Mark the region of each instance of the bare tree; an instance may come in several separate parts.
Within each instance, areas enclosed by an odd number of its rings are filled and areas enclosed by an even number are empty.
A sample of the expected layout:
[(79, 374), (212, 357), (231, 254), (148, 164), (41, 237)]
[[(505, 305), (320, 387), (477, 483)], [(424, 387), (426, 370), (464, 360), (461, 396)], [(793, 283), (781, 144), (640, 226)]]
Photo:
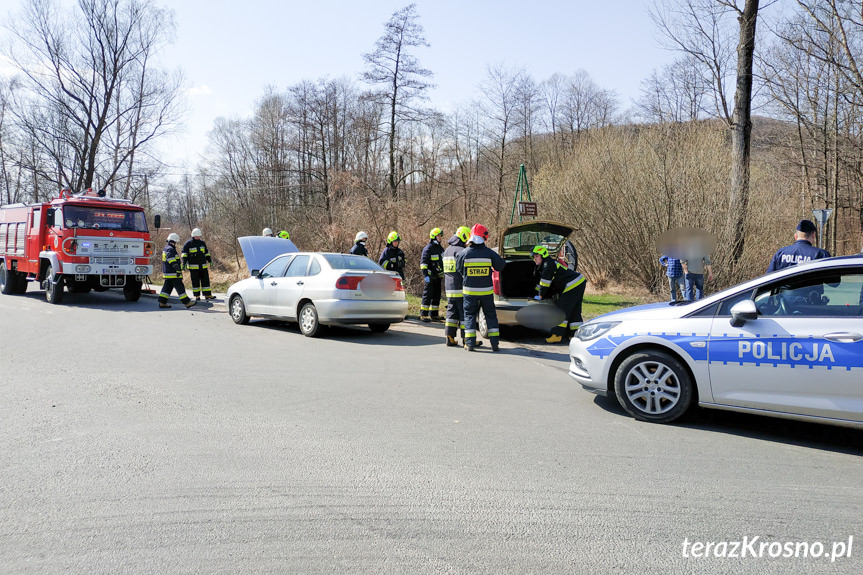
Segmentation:
[(50, 162), (33, 166), (41, 175), (77, 189), (93, 187), (98, 176), (102, 185), (112, 184), (123, 170), (126, 180), (131, 177), (136, 151), (142, 150), (154, 139), (170, 130), (179, 116), (181, 76), (160, 71), (153, 63), (154, 56), (173, 33), (171, 12), (157, 7), (151, 0), (78, 0), (75, 11), (64, 12), (51, 0), (26, 0), (22, 13), (9, 27), (15, 41), (8, 53), (22, 74), (28, 102), (17, 106), (19, 123)]
[(417, 58), (411, 50), (418, 47), (428, 46), (415, 4), (411, 4), (393, 14), (385, 26), (385, 33), (377, 40), (374, 51), (363, 55), (367, 68), (363, 75), (364, 80), (378, 88), (377, 96), (388, 104), (388, 120), (386, 124), (386, 133), (388, 144), (389, 171), (387, 181), (393, 200), (398, 198), (398, 187), (406, 175), (397, 173), (396, 150), (400, 122), (418, 119), (424, 113), (418, 108), (413, 106), (415, 100), (423, 98), (426, 90), (434, 85), (427, 80), (434, 75), (430, 70), (421, 67)]

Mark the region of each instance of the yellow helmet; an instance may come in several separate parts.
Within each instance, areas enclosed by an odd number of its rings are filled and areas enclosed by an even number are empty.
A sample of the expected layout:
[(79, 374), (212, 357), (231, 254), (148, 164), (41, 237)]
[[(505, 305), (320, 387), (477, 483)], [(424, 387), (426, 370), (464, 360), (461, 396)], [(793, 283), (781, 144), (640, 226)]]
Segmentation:
[(435, 227), (437, 228), (433, 228), (430, 232), (430, 239), (433, 239), (440, 235), (442, 235), (443, 232), (441, 228)]
[(286, 230), (283, 230), (279, 232), (278, 237), (284, 239), (290, 239), (290, 235), (289, 234)]
[(464, 242), (468, 241), (470, 237), (470, 229), (466, 226), (460, 226), (456, 231), (455, 235)]
[(399, 235), (396, 231), (392, 231), (387, 237), (387, 243), (390, 244), (401, 239)]
[(547, 258), (550, 256), (546, 247), (541, 245), (536, 245), (532, 251), (533, 254), (537, 254), (541, 255), (542, 258)]

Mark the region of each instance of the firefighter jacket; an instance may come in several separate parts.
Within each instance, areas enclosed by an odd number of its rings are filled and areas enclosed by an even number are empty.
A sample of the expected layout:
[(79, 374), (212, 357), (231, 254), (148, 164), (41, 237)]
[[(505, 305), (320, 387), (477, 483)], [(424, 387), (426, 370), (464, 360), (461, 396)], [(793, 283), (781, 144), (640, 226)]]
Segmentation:
[(444, 249), (437, 240), (431, 239), (422, 251), (420, 268), (424, 276), (429, 276), (432, 280), (440, 279), (444, 274), (442, 257), (444, 253)]
[(388, 244), (381, 254), (378, 263), (386, 270), (397, 272), (403, 280), (404, 278), (405, 254), (401, 249), (390, 244)]
[(162, 253), (163, 270), (163, 275), (164, 279), (182, 278), (181, 262), (174, 243), (168, 242), (165, 246)]
[(183, 265), (191, 269), (207, 269), (211, 262), (211, 257), (208, 251), (206, 244), (203, 240), (192, 238), (185, 243), (182, 249), (181, 258)]
[(367, 257), (368, 255), (368, 251), (363, 242), (359, 241), (354, 244), (350, 250), (350, 254)]
[(465, 244), (459, 237), (454, 235), (448, 241), (448, 246), (444, 252), (443, 257), (444, 285), (445, 293), (447, 298), (459, 298), (463, 297), (462, 288), (463, 283), (461, 274), (456, 269), (456, 256), (465, 249)]
[(484, 244), (472, 244), (460, 252), (456, 258), (456, 269), (462, 276), (463, 280), (462, 291), (465, 296), (484, 296), (493, 294), (492, 270), (501, 271), (505, 265), (504, 259), (498, 254)]
[(549, 257), (544, 259), (540, 265), (535, 267), (534, 276), (538, 281), (536, 288), (537, 294), (544, 299), (550, 298), (555, 295), (563, 294), (573, 289), (585, 281), (584, 276), (576, 271), (571, 270)]

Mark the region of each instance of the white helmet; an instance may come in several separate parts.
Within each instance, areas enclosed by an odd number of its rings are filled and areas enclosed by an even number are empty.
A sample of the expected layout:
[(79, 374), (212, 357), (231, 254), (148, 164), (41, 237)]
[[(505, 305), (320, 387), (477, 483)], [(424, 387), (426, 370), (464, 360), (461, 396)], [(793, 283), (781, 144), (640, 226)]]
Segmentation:
[(356, 234), (355, 241), (356, 242), (363, 240), (367, 240), (368, 239), (368, 235), (365, 231), (361, 231)]
[(178, 242), (180, 239), (179, 235), (175, 233), (172, 233), (168, 235), (167, 240), (169, 242)]
[(274, 235), (272, 230), (271, 229), (267, 227), (268, 228), (264, 228), (262, 232), (262, 236), (267, 236), (271, 237)]
[(202, 235), (202, 231), (198, 228), (196, 228), (192, 230), (191, 235), (194, 238), (203, 236)]

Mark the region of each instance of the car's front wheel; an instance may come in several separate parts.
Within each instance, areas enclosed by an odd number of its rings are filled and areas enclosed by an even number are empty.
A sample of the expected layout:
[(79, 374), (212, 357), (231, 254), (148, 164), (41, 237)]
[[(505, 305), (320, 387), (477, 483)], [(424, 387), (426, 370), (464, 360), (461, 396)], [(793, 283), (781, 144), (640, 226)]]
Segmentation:
[(230, 300), (230, 304), (229, 308), (231, 317), (236, 324), (245, 325), (249, 323), (249, 318), (242, 297), (238, 295), (234, 295)]
[(620, 403), (627, 412), (637, 419), (648, 422), (663, 423), (670, 422), (682, 416), (689, 408), (693, 400), (693, 384), (689, 373), (680, 361), (669, 354), (658, 350), (651, 350), (632, 354), (621, 363), (615, 374), (615, 393)]
[(304, 336), (311, 337), (315, 337), (319, 335), (322, 327), (319, 321), (317, 310), (312, 303), (306, 303), (303, 306), (299, 314), (299, 327)]

